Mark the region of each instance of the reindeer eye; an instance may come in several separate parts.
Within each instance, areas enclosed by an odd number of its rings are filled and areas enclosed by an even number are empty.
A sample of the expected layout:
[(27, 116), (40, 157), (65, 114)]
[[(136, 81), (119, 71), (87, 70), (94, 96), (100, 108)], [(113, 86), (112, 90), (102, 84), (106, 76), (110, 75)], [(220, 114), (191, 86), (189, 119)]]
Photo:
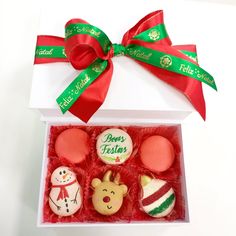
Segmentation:
[(107, 193), (107, 189), (103, 189), (102, 191), (106, 191)]
[(115, 195), (115, 192), (113, 191), (110, 192), (114, 195)]

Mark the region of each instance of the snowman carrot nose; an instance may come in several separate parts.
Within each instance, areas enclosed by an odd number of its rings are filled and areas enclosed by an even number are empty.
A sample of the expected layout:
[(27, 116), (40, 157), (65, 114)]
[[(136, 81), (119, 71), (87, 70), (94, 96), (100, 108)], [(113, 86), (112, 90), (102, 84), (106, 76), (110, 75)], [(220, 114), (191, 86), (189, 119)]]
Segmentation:
[(68, 175), (68, 173), (67, 173), (61, 177), (63, 178), (64, 180)]

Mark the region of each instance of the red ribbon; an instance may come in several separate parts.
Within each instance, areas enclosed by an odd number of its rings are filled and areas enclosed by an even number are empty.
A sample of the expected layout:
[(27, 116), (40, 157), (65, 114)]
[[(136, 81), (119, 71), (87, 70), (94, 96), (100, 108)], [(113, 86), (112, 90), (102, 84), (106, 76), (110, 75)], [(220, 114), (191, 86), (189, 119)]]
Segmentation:
[[(73, 114), (85, 122), (87, 122), (103, 103), (105, 99), (110, 83), (113, 71), (113, 65), (111, 59), (113, 56), (113, 48), (105, 55), (100, 45), (96, 39), (86, 34), (77, 34), (64, 41), (64, 38), (52, 36), (38, 36), (37, 45), (54, 46), (65, 46), (65, 48), (67, 59), (55, 58), (35, 58), (35, 64), (57, 62), (70, 62), (75, 69), (80, 70), (87, 68), (95, 59), (100, 58), (108, 61), (108, 65), (106, 69), (82, 94), (69, 110)], [(163, 24), (163, 11), (159, 10), (149, 14), (140, 20), (135, 26), (125, 33), (122, 40), (122, 45), (126, 46), (130, 44), (136, 44), (173, 55), (195, 63), (195, 62), (179, 51), (180, 50), (185, 50), (193, 52), (196, 52), (196, 45), (186, 45), (172, 46), (171, 41), (169, 37), (163, 39), (156, 42), (149, 43), (137, 39), (133, 39), (133, 37), (146, 30), (158, 24)], [(177, 89), (185, 95), (202, 117), (205, 120), (206, 111), (204, 97), (201, 82), (192, 78), (179, 74), (138, 61), (135, 61), (163, 81)], [(73, 19), (67, 23), (67, 25), (71, 23), (88, 23), (80, 19)]]
[(57, 201), (61, 199), (63, 200), (65, 198), (69, 197), (68, 191), (67, 191), (66, 187), (67, 187), (77, 182), (76, 180), (73, 181), (67, 184), (61, 185), (52, 185), (52, 188), (60, 188), (60, 191), (57, 198)]

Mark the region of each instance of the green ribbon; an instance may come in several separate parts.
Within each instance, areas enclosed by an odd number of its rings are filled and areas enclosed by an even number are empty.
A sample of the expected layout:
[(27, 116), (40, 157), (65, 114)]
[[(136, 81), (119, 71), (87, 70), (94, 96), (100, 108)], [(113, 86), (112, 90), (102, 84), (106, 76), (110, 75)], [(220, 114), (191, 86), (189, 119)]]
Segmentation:
[(180, 52), (181, 52), (187, 56), (191, 59), (195, 61), (196, 62), (198, 62), (197, 54), (195, 52), (191, 52), (186, 50), (180, 50)]
[(126, 54), (135, 59), (146, 63), (160, 68), (190, 77), (205, 83), (214, 89), (217, 90), (215, 82), (212, 76), (207, 72), (203, 69), (197, 65), (191, 62), (181, 58), (168, 54), (158, 51), (147, 48), (137, 45), (128, 45), (126, 48)]
[[(181, 58), (135, 44), (129, 45), (126, 47), (120, 44), (112, 44), (106, 34), (98, 28), (89, 24), (79, 23), (77, 24), (69, 24), (65, 30), (65, 40), (75, 35), (81, 34), (85, 34), (89, 35), (97, 40), (101, 46), (106, 55), (113, 46), (114, 56), (127, 55), (134, 59), (169, 71), (187, 76), (205, 83), (214, 89), (217, 90), (215, 82), (211, 75), (199, 66), (191, 62)], [(75, 78), (75, 79), (64, 91), (57, 99), (57, 103), (58, 103), (62, 112), (64, 113), (68, 110), (84, 91), (97, 77), (103, 73), (107, 66), (107, 61), (100, 59), (98, 59), (88, 67)], [(135, 36), (134, 39), (142, 40), (146, 42), (154, 42), (168, 37), (168, 35), (164, 24), (159, 24)], [(64, 46), (37, 46), (36, 48), (35, 57), (40, 58), (66, 58)], [(197, 62), (197, 57), (196, 53), (183, 50), (181, 52), (193, 60)]]
[(106, 68), (108, 63), (104, 60), (98, 59), (96, 61), (89, 66), (76, 77), (72, 82), (63, 92), (56, 100), (59, 105), (62, 112), (64, 114), (74, 103), (84, 91)]
[(165, 38), (169, 36), (168, 35), (164, 24), (159, 24), (139, 34), (132, 38), (137, 39), (147, 42), (155, 42)]
[(119, 56), (126, 55), (126, 47), (125, 47), (121, 44), (112, 44), (112, 45), (114, 56)]
[(35, 57), (40, 58), (66, 58), (65, 50), (64, 46), (36, 46)]
[(111, 43), (108, 37), (103, 31), (96, 27), (92, 25), (88, 24), (80, 23), (76, 23), (78, 24), (69, 24), (65, 29), (65, 40), (75, 35), (84, 34), (89, 35), (97, 40), (101, 46), (105, 54), (109, 51), (109, 47), (111, 44)]

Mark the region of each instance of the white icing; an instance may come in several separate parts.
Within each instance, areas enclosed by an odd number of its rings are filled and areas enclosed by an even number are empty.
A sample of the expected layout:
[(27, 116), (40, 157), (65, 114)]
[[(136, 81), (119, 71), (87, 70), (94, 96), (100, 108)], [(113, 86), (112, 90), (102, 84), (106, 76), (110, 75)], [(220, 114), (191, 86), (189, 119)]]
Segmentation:
[(133, 148), (133, 144), (131, 139), (129, 135), (124, 131), (120, 129), (114, 128), (110, 129), (108, 129), (99, 135), (97, 141), (96, 145), (97, 153), (101, 160), (107, 164), (120, 164), (124, 162), (129, 158), (132, 153)]
[[(150, 183), (143, 187), (143, 196), (142, 200), (146, 198), (154, 193), (159, 190), (162, 186), (166, 184), (166, 181), (158, 179), (152, 179)], [(149, 205), (145, 206), (143, 206), (143, 210), (147, 213), (159, 206), (174, 193), (173, 187), (172, 189), (171, 187), (167, 193), (166, 193), (161, 197), (160, 198)], [(172, 203), (169, 205), (167, 209), (160, 213), (153, 216), (154, 217), (158, 218), (163, 217), (167, 215), (173, 210), (175, 203), (175, 198)]]
[(145, 187), (144, 185), (143, 192), (143, 198), (145, 198), (151, 195), (155, 192), (159, 190), (164, 184), (165, 186), (166, 181), (158, 179), (152, 179), (150, 183), (148, 183)]
[(160, 198), (152, 203), (152, 204), (145, 206), (144, 207), (145, 212), (148, 212), (152, 210), (157, 207), (158, 207), (169, 197), (174, 193), (173, 189), (171, 188), (169, 191)]
[[(53, 173), (51, 177), (52, 187), (49, 196), (49, 205), (53, 212), (58, 215), (61, 216), (68, 216), (73, 214), (78, 211), (78, 210), (81, 206), (82, 202), (81, 195), (81, 188), (76, 178), (76, 175), (67, 167), (62, 166), (56, 169)], [(60, 195), (61, 189), (59, 186), (63, 187), (61, 186), (69, 184), (65, 188), (68, 194), (68, 197), (62, 199), (58, 199), (59, 193)], [(54, 188), (53, 185), (58, 185)], [(73, 183), (71, 182), (76, 181)]]

